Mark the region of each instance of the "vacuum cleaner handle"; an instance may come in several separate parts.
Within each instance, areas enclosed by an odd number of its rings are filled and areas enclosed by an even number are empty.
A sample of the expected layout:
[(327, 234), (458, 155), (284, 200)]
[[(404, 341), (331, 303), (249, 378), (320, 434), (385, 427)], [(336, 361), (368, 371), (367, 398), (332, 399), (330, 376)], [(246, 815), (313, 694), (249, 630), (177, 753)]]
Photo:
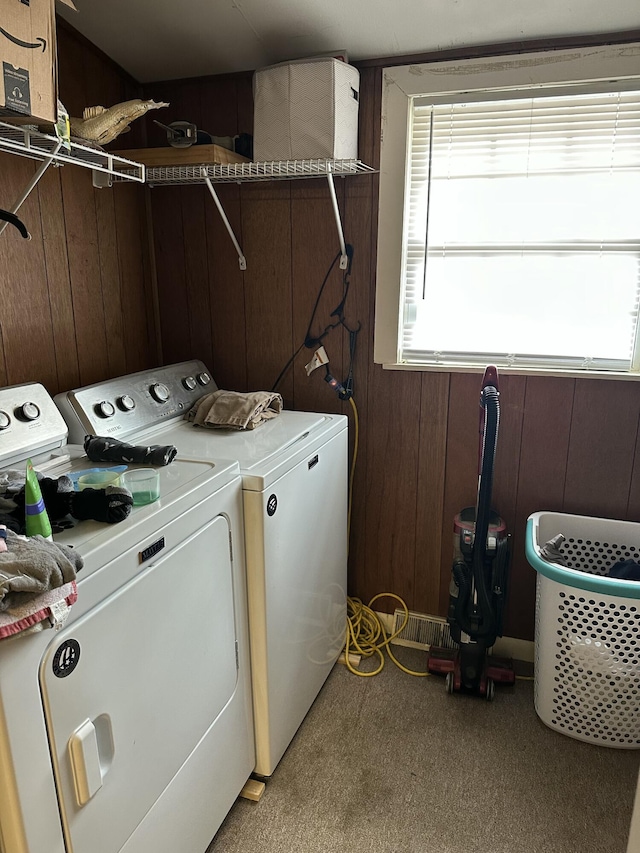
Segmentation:
[(482, 473), (483, 458), (484, 440), (486, 424), (486, 406), (485, 389), (492, 386), (499, 393), (498, 375), (497, 368), (492, 365), (488, 365), (485, 370), (483, 377), (479, 400), (480, 411), (479, 424), (478, 472), (479, 478)]
[(483, 378), (481, 389), (482, 390), (489, 385), (495, 387), (499, 392), (498, 379), (498, 374), (497, 369), (494, 365), (490, 365), (486, 367)]

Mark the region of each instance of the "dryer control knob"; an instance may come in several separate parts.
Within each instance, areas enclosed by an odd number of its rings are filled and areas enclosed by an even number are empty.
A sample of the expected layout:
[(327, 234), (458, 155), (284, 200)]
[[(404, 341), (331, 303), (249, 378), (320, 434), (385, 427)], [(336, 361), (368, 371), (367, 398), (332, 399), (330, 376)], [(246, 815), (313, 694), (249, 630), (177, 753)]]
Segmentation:
[(28, 421), (35, 421), (40, 415), (40, 409), (34, 402), (27, 402), (18, 408), (16, 414), (22, 419)]
[(201, 385), (205, 386), (211, 382), (211, 378), (208, 373), (202, 372), (197, 375), (197, 380)]
[(4, 411), (0, 411), (0, 430), (6, 429), (10, 426), (11, 420), (10, 416)]
[(164, 403), (168, 401), (171, 395), (169, 388), (165, 384), (161, 383), (156, 383), (150, 387), (150, 392), (152, 396), (157, 402)]
[(196, 387), (197, 383), (195, 378), (192, 376), (188, 376), (182, 379), (182, 383), (185, 389), (189, 391), (193, 391)]
[(129, 395), (122, 395), (117, 401), (118, 406), (124, 411), (132, 411), (136, 406), (135, 400)]
[(108, 418), (112, 417), (115, 413), (115, 408), (111, 402), (107, 401), (102, 401), (96, 405), (95, 408), (96, 413), (101, 417)]

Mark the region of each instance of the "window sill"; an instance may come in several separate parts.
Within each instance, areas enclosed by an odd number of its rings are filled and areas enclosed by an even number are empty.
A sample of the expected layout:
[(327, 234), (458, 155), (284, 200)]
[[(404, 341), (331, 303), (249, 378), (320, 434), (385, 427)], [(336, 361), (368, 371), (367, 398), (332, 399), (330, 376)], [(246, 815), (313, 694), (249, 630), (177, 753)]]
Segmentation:
[(634, 380), (640, 380), (640, 373), (632, 373), (609, 371), (585, 371), (574, 370), (529, 368), (501, 365), (488, 359), (485, 365), (460, 364), (452, 365), (438, 365), (411, 363), (382, 363), (383, 370), (397, 370), (413, 372), (426, 372), (482, 374), (488, 364), (496, 363), (500, 376), (538, 376), (591, 379)]

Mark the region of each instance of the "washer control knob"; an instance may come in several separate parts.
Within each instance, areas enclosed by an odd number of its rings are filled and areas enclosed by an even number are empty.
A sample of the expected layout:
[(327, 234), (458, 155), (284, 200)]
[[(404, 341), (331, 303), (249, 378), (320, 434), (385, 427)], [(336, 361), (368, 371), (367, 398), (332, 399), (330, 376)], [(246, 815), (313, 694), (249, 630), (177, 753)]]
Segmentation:
[(156, 383), (150, 387), (150, 393), (155, 400), (160, 403), (164, 403), (168, 401), (171, 395), (169, 388), (165, 384), (161, 383)]
[(11, 420), (10, 416), (4, 411), (0, 411), (0, 430), (6, 429), (10, 426)]
[(182, 383), (185, 389), (189, 391), (193, 391), (196, 387), (197, 383), (195, 378), (192, 376), (188, 376), (182, 379)]
[(40, 409), (34, 402), (27, 402), (18, 408), (16, 413), (22, 420), (31, 421), (37, 420), (40, 415)]
[(102, 401), (96, 405), (95, 408), (96, 413), (101, 417), (108, 418), (112, 417), (115, 413), (115, 408), (111, 402), (107, 401)]
[(202, 372), (197, 375), (197, 381), (203, 386), (208, 385), (211, 381), (210, 375), (206, 372)]
[(134, 399), (129, 395), (125, 394), (118, 398), (117, 403), (120, 408), (124, 411), (131, 411), (135, 408), (136, 404)]

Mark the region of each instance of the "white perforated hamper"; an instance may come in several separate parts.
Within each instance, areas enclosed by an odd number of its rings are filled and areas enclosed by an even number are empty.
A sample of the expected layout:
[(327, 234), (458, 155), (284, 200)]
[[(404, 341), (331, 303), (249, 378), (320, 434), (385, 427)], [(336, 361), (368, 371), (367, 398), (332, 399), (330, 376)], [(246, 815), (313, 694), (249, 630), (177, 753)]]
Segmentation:
[[(615, 563), (630, 560), (640, 563), (640, 524), (600, 518), (539, 511), (528, 518), (525, 544), (527, 560), (537, 571), (535, 650), (535, 706), (537, 714), (546, 725), (570, 737), (607, 747), (640, 749), (640, 581), (609, 578), (608, 571)], [(540, 548), (560, 532), (566, 538), (560, 549), (571, 568), (549, 562), (540, 555)]]

